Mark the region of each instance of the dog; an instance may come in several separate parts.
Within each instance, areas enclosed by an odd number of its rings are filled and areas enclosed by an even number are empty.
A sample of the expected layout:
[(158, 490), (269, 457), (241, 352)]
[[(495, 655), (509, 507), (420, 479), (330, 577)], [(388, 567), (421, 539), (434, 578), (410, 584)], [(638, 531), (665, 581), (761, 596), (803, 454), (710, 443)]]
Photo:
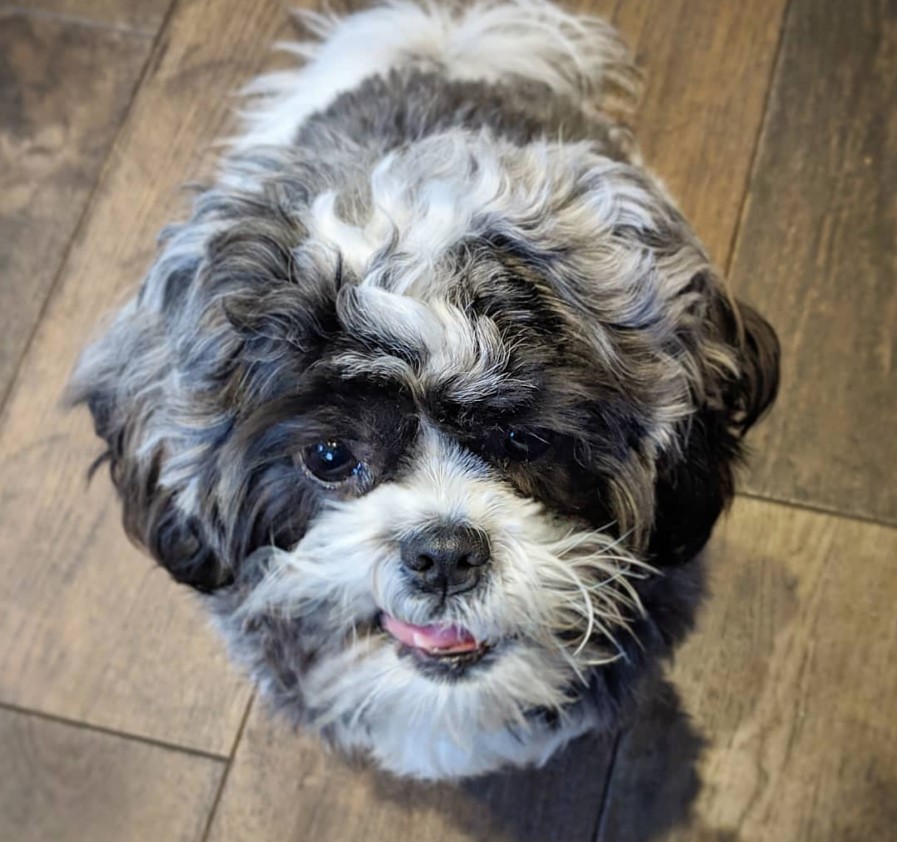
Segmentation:
[(463, 778), (510, 766), (540, 765), (579, 734), (616, 729), (633, 718), (667, 655), (691, 626), (701, 591), (700, 552), (731, 496), (745, 434), (769, 407), (777, 392), (779, 347), (773, 329), (755, 310), (731, 298), (696, 235), (657, 178), (642, 166), (630, 125), (642, 81), (628, 51), (611, 25), (539, 0), (483, 0), (468, 6), (396, 0), (346, 17), (303, 15), (316, 40), (287, 46), (302, 66), (261, 77), (249, 86), (241, 133), (230, 140), (216, 179), (197, 195), (189, 219), (165, 229), (157, 258), (136, 294), (81, 357), (71, 395), (90, 408), (122, 504), (125, 528), (175, 579), (198, 591), (236, 660), (246, 668), (274, 709), (346, 753), (366, 756), (391, 773), (425, 779)]

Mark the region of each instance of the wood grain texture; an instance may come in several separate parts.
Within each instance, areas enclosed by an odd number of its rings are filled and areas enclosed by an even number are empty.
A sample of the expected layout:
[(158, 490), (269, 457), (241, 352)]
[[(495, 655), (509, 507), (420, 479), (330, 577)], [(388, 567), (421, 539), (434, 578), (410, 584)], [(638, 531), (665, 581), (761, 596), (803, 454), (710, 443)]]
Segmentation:
[(0, 834), (0, 839), (20, 842), (200, 842), (224, 767), (224, 763), (14, 712), (0, 709)]
[(184, 199), (176, 186), (200, 172), (212, 140), (224, 131), (233, 102), (231, 92), (255, 71), (286, 23), (280, 2), (243, 3), (239, 0), (181, 3), (151, 57), (149, 70), (115, 146), (77, 243), (73, 248), (0, 420), (0, 474), (17, 478), (0, 489), (0, 700), (217, 753), (229, 752), (249, 696), (249, 687), (228, 665), (222, 649), (191, 597), (124, 542), (119, 523), (119, 509), (107, 479), (101, 473), (88, 490), (84, 472), (100, 450), (85, 411), (69, 415), (59, 405), (69, 371), (98, 317), (137, 282), (152, 258), (156, 234), (162, 225), (183, 212)]
[(53, 14), (66, 19), (83, 21), (152, 35), (156, 34), (173, 0), (0, 0), (0, 10), (6, 7)]
[(517, 772), (492, 776), (463, 786), (399, 781), (371, 770), (350, 767), (340, 758), (327, 754), (317, 741), (273, 721), (263, 705), (256, 702), (229, 775), (210, 834), (210, 842), (269, 839), (326, 842), (366, 842), (373, 840), (425, 840), (431, 842), (566, 842), (591, 839), (599, 815), (611, 745), (592, 738), (580, 741), (542, 770)]
[(766, 128), (732, 272), (735, 289), (769, 313), (783, 343), (783, 384), (777, 408), (756, 439), (761, 455), (755, 460), (749, 486), (754, 493), (897, 523), (897, 437), (893, 432), (897, 415), (897, 281), (897, 4), (888, 0), (859, 0), (853, 4), (796, 0), (790, 10)]
[(74, 231), (126, 109), (151, 44), (143, 37), (0, 10), (0, 399), (5, 395)]
[(786, 0), (744, 0), (738, 3), (715, 0), (622, 0), (614, 19), (635, 51), (637, 62), (645, 74), (645, 90), (636, 125), (636, 135), (647, 165), (662, 177), (716, 262), (725, 266), (748, 181), (750, 165), (762, 122)]
[[(671, 672), (692, 725), (662, 715), (644, 722), (624, 740), (610, 788), (601, 842), (628, 842), (632, 840), (837, 842), (892, 839), (897, 820), (897, 723), (893, 702), (897, 695), (897, 615), (893, 606), (897, 585), (897, 530), (758, 501), (741, 499), (710, 545), (706, 560), (712, 597), (705, 605), (697, 632), (685, 643)], [(681, 740), (669, 735), (684, 728), (706, 742), (699, 765), (700, 788), (692, 772), (676, 775)], [(681, 820), (693, 796), (691, 818)]]

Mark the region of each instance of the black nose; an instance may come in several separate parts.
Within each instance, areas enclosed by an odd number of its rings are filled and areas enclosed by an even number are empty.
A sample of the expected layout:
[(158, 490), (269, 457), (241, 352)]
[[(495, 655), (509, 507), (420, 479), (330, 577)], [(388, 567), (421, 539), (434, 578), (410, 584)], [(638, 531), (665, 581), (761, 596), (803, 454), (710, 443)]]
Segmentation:
[(483, 568), (490, 559), (490, 548), (487, 536), (482, 531), (466, 526), (442, 524), (428, 527), (418, 531), (401, 542), (401, 561), (420, 590), (447, 595), (457, 594), (471, 589), (479, 582)]

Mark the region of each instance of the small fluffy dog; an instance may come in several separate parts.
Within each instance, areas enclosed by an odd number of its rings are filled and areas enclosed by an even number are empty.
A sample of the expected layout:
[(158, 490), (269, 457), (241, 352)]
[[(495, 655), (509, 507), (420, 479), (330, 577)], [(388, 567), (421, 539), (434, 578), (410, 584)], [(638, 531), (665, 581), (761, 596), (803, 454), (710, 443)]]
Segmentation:
[(171, 227), (139, 292), (83, 358), (75, 375), (75, 400), (87, 402), (103, 439), (129, 534), (178, 580), (200, 591), (233, 650), (274, 705), (342, 750), (365, 753), (393, 773), (431, 779), (475, 775), (506, 765), (540, 764), (577, 734), (618, 726), (669, 649), (689, 627), (700, 586), (694, 559), (729, 499), (744, 434), (772, 402), (777, 386), (778, 348), (774, 332), (757, 313), (729, 297), (696, 236), (656, 178), (642, 168), (627, 123), (638, 93), (639, 75), (611, 26), (537, 0), (486, 1), (467, 7), (397, 0), (346, 18), (306, 15), (318, 41), (288, 47), (306, 63), (252, 83), (243, 134), (233, 140), (216, 181), (197, 197), (190, 220)]

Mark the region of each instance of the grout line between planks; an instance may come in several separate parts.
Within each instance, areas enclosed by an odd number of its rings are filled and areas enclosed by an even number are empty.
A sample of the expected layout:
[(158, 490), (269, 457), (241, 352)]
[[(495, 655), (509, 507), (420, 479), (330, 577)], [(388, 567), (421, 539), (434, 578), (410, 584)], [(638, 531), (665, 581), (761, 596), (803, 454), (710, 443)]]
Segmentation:
[(766, 503), (806, 512), (864, 524), (897, 531), (897, 525), (894, 521), (858, 513), (846, 512), (836, 508), (804, 501), (787, 499), (769, 495), (750, 492), (737, 492), (736, 498), (742, 498)]
[(747, 214), (748, 204), (759, 163), (759, 156), (768, 127), (769, 113), (773, 94), (781, 67), (783, 49), (792, 6), (792, 0), (785, 0), (770, 74), (764, 99), (762, 115), (752, 151), (739, 209), (727, 252), (725, 271), (726, 280), (730, 276), (740, 242), (744, 220)]
[(594, 828), (590, 837), (591, 842), (600, 842), (605, 826), (607, 810), (610, 799), (610, 793), (614, 774), (616, 767), (623, 735), (622, 730), (618, 730), (614, 737), (611, 753), (600, 801), (599, 808)]
[(62, 277), (68, 265), (75, 244), (83, 233), (85, 226), (93, 211), (98, 194), (108, 175), (110, 164), (123, 133), (128, 125), (136, 103), (147, 77), (157, 66), (156, 57), (164, 34), (180, 0), (172, 0), (155, 36), (147, 57), (135, 81), (131, 96), (105, 157), (97, 177), (88, 195), (81, 213), (61, 256), (57, 269), (38, 312), (31, 330), (15, 365), (14, 373), (5, 389), (0, 394), (0, 431), (2, 431), (10, 399), (19, 384), (22, 368), (29, 355), (50, 305), (57, 295)]
[(228, 756), (160, 739), (132, 733), (22, 706), (0, 701), (0, 711), (5, 711), (91, 732), (96, 734), (118, 738), (169, 751), (174, 751), (220, 763), (228, 761)]
[(229, 755), (226, 760), (224, 770), (210, 808), (207, 820), (201, 838), (201, 842), (207, 842), (213, 826), (214, 820), (221, 802), (228, 779), (235, 760), (236, 753), (242, 739), (250, 713), (255, 701), (255, 694), (248, 701)]

